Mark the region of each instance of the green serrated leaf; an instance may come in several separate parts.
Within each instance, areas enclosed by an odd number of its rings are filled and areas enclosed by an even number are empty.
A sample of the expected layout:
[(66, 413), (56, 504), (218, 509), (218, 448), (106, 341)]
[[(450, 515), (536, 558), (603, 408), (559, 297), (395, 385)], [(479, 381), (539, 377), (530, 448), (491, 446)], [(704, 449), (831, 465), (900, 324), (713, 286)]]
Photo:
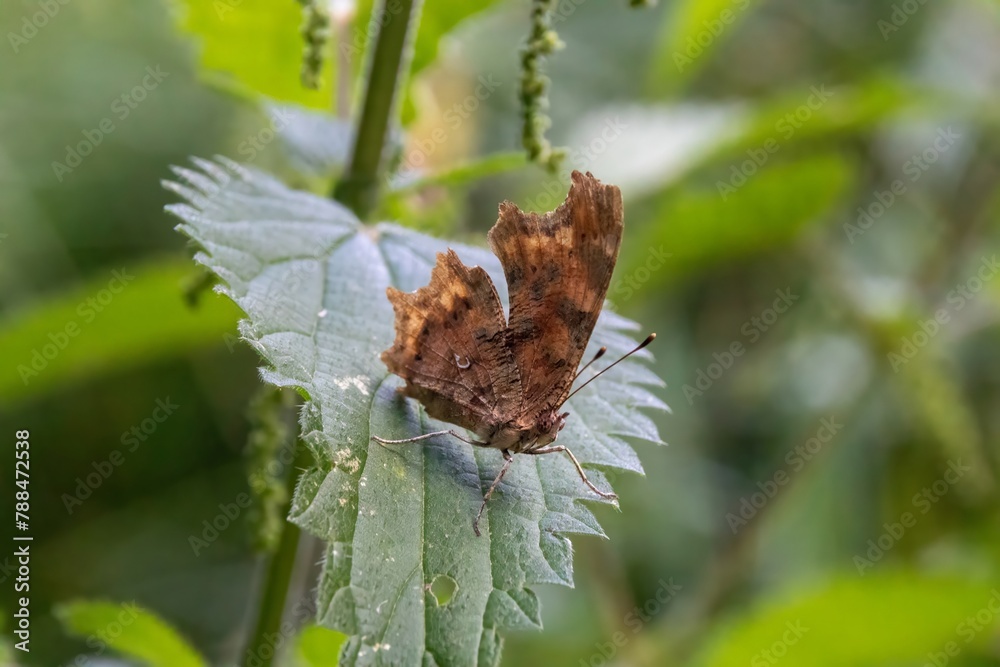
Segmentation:
[(82, 600), (61, 604), (56, 610), (56, 614), (68, 633), (85, 638), (93, 638), (124, 656), (137, 659), (149, 667), (207, 667), (208, 663), (169, 625), (152, 613), (139, 607), (133, 603), (121, 603)]
[[(329, 542), (318, 594), (318, 622), (350, 635), (342, 665), (495, 665), (499, 658), (502, 631), (541, 626), (539, 603), (527, 586), (536, 583), (572, 584), (572, 553), (567, 533), (602, 534), (596, 519), (580, 500), (601, 501), (581, 483), (569, 460), (559, 456), (519, 457), (487, 508), (481, 539), (474, 536), (470, 523), (501, 462), (500, 453), (442, 439), (415, 446), (390, 447), (370, 443), (371, 434), (400, 439), (438, 428), (414, 402), (403, 400), (378, 355), (394, 340), (393, 313), (384, 291), (390, 284), (408, 292), (427, 284), (436, 253), (452, 246), (466, 263), (485, 267), (506, 303), (506, 284), (497, 259), (485, 250), (438, 240), (388, 223), (366, 228), (339, 203), (291, 190), (269, 176), (233, 164), (195, 160), (199, 170), (177, 169), (184, 184), (169, 185), (189, 201), (170, 208), (184, 222), (178, 227), (205, 248), (196, 258), (223, 278), (226, 291), (249, 316), (239, 326), (244, 337), (269, 362), (261, 375), (276, 386), (298, 386), (310, 396), (302, 414), (302, 437), (320, 463), (301, 477), (293, 502), (291, 520)], [(622, 435), (660, 442), (655, 427), (639, 408), (666, 406), (642, 386), (663, 383), (641, 363), (642, 353), (573, 398), (568, 409), (573, 413), (559, 441), (569, 443), (596, 485), (608, 487), (599, 467), (642, 472), (641, 463)], [(608, 347), (609, 359), (632, 348), (634, 324), (608, 311), (600, 319), (590, 345)], [(432, 584), (443, 575), (456, 583), (447, 603), (440, 603)]]
[(950, 641), (965, 659), (982, 653), (990, 640), (999, 618), (993, 609), (1000, 608), (1000, 594), (994, 584), (955, 577), (929, 576), (910, 571), (839, 576), (817, 590), (798, 593), (760, 608), (731, 624), (715, 637), (700, 664), (710, 667), (721, 667), (774, 664), (779, 657), (783, 664), (817, 667), (872, 667), (925, 664), (930, 653), (943, 653)]

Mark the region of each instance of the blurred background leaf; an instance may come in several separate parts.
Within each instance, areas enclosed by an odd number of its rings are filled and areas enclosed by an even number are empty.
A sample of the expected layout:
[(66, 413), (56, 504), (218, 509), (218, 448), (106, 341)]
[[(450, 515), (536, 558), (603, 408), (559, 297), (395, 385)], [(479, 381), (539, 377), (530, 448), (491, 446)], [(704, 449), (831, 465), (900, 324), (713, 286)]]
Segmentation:
[[(903, 571), (872, 574), (861, 580), (853, 573), (831, 580), (818, 590), (797, 592), (783, 600), (770, 600), (722, 630), (712, 641), (702, 664), (711, 667), (773, 663), (780, 659), (820, 667), (833, 667), (920, 664), (937, 653), (949, 660), (959, 653), (964, 664), (974, 658), (982, 658), (984, 649), (988, 648), (998, 612), (991, 610), (990, 605), (1000, 611), (1000, 591), (983, 581), (926, 577), (916, 573)], [(976, 618), (981, 613), (988, 617), (986, 624)], [(945, 653), (950, 641), (956, 647)]]
[[(509, 665), (692, 664), (750, 658), (776, 641), (782, 614), (810, 613), (818, 624), (782, 659), (800, 665), (792, 651), (851, 664), (923, 665), (937, 638), (988, 601), (1000, 560), (996, 482), (1000, 436), (1000, 280), (977, 275), (982, 258), (997, 254), (1000, 213), (1000, 7), (991, 0), (949, 0), (925, 4), (887, 0), (771, 0), (755, 2), (682, 1), (634, 10), (622, 2), (557, 2), (554, 26), (567, 47), (549, 58), (551, 140), (570, 149), (565, 171), (552, 177), (518, 160), (517, 51), (527, 32), (529, 4), (511, 0), (485, 6), (425, 4), (398, 146), (398, 193), (386, 202), (382, 217), (480, 247), (502, 199), (543, 211), (561, 202), (573, 167), (622, 186), (627, 229), (615, 279), (632, 291), (612, 293), (613, 309), (657, 333), (655, 371), (669, 382), (661, 396), (675, 411), (654, 419), (669, 449), (638, 449), (647, 477), (614, 475), (623, 511), (594, 510), (610, 539), (575, 538), (576, 589), (538, 588), (547, 627), (508, 639), (503, 660)], [(32, 430), (35, 551), (32, 589), (37, 648), (19, 659), (28, 665), (64, 664), (92, 649), (63, 633), (51, 610), (69, 598), (135, 600), (171, 625), (214, 665), (236, 660), (254, 595), (255, 561), (242, 516), (198, 554), (188, 543), (247, 487), (243, 462), (246, 402), (259, 385), (256, 355), (240, 342), (224, 299), (205, 293), (195, 311), (183, 304), (191, 252), (161, 208), (176, 198), (158, 184), (190, 155), (222, 155), (275, 172), (293, 186), (327, 194), (346, 142), (334, 119), (360, 90), (364, 58), (352, 51), (348, 81), (336, 61), (339, 44), (361, 45), (369, 38), (370, 3), (359, 6), (331, 41), (320, 92), (299, 89), (301, 6), (244, 0), (220, 17), (216, 3), (152, 4), (68, 3), (36, 27), (37, 1), (0, 3), (5, 48), (0, 60), (0, 323), (5, 365), (0, 431)], [(136, 281), (26, 388), (16, 367), (121, 267), (136, 267)], [(852, 581), (852, 560), (906, 511), (919, 519), (864, 576)], [(671, 56), (728, 8), (738, 15), (681, 72)], [(889, 360), (942, 307), (952, 316), (896, 373)], [(997, 665), (995, 620), (950, 664)], [(132, 452), (122, 442), (166, 397), (181, 406)], [(170, 74), (123, 118), (111, 108), (155, 66)], [(115, 125), (70, 174), (54, 171), (105, 118)], [(779, 147), (724, 201), (718, 188), (771, 140)], [(283, 133), (260, 96), (312, 110)], [(973, 472), (939, 495), (933, 490), (955, 457), (974, 462)], [(807, 459), (798, 453), (831, 417), (844, 427)], [(86, 481), (117, 450), (125, 461), (93, 489)], [(10, 565), (0, 555), (1, 606), (11, 609)], [(746, 501), (755, 512), (735, 533), (726, 518)], [(770, 313), (779, 288), (799, 296), (787, 313)], [(319, 550), (306, 544), (305, 581), (318, 575)], [(781, 471), (789, 478), (766, 503), (757, 496)], [(672, 580), (683, 588), (667, 602), (656, 601), (661, 582)], [(906, 646), (902, 630), (877, 612), (919, 628)], [(851, 631), (834, 644), (820, 642), (833, 627)], [(711, 383), (699, 396), (684, 393), (704, 375)], [(958, 137), (940, 150), (933, 142), (948, 129)], [(746, 351), (721, 367), (734, 342)], [(815, 88), (833, 93), (810, 107)], [(90, 492), (80, 506), (64, 500)], [(311, 598), (307, 583), (293, 598)]]
[(294, 667), (323, 667), (334, 663), (346, 638), (344, 634), (315, 625), (308, 625), (301, 630), (297, 639)]
[(195, 273), (188, 262), (172, 261), (141, 264), (114, 269), (69, 293), (36, 302), (29, 309), (9, 311), (0, 323), (0, 344), (13, 362), (0, 379), (0, 399), (9, 404), (48, 392), (85, 377), (143, 365), (194, 348), (226, 342), (230, 348), (237, 344), (234, 330), (239, 311), (223, 300), (211, 296), (202, 299), (201, 307), (192, 307), (182, 298), (181, 287)]
[(272, 2), (265, 0), (214, 0), (210, 3), (187, 0), (171, 0), (176, 3), (175, 12), (179, 27), (190, 36), (193, 52), (198, 55), (199, 66), (206, 80), (222, 88), (252, 99), (260, 95), (280, 102), (293, 102), (309, 108), (331, 109), (335, 82), (331, 75), (331, 62), (324, 62), (323, 86), (316, 90), (303, 87), (300, 78), (303, 44), (299, 29), (303, 21), (301, 5), (296, 1)]
[(68, 632), (87, 639), (92, 648), (109, 649), (119, 654), (136, 659), (151, 667), (206, 667), (207, 663), (180, 637), (176, 631), (152, 613), (138, 607), (133, 603), (121, 603), (86, 601), (81, 600), (60, 605), (56, 612)]

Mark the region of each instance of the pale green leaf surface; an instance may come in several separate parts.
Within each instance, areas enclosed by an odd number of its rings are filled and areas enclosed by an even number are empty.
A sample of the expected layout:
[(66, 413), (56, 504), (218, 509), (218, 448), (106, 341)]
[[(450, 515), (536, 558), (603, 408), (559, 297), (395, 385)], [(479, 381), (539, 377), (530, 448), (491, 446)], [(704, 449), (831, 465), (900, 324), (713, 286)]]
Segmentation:
[(274, 125), (281, 129), (276, 134), (292, 166), (302, 173), (311, 176), (324, 177), (339, 172), (347, 162), (354, 139), (354, 131), (351, 123), (326, 112), (317, 111), (289, 104), (274, 104), (265, 105), (267, 113)]
[(67, 632), (83, 638), (94, 636), (121, 655), (138, 660), (149, 667), (207, 667), (208, 663), (170, 626), (156, 615), (133, 604), (82, 600), (62, 604), (55, 611)]
[[(714, 637), (702, 659), (696, 663), (705, 667), (722, 667), (772, 664), (776, 656), (784, 664), (817, 667), (883, 667), (887, 665), (923, 665), (931, 652), (943, 652), (948, 642), (954, 642), (964, 659), (981, 654), (991, 639), (1000, 619), (989, 607), (1000, 608), (1000, 593), (994, 584), (957, 577), (933, 576), (910, 571), (857, 574), (852, 572), (830, 580), (824, 587), (808, 591), (799, 591), (755, 609), (733, 622)], [(976, 620), (977, 614), (988, 621)]]
[[(223, 288), (249, 316), (241, 324), (242, 335), (268, 361), (262, 377), (275, 385), (300, 387), (310, 397), (302, 412), (303, 438), (320, 462), (301, 478), (293, 503), (292, 520), (329, 543), (318, 593), (320, 623), (349, 634), (342, 665), (495, 665), (499, 658), (502, 630), (540, 627), (540, 605), (528, 586), (537, 583), (572, 584), (572, 550), (566, 533), (603, 534), (594, 516), (579, 500), (601, 501), (583, 485), (567, 457), (518, 457), (491, 502), (481, 524), (484, 536), (476, 538), (470, 524), (502, 460), (498, 451), (477, 449), (447, 438), (397, 448), (370, 444), (370, 435), (399, 439), (438, 428), (415, 403), (398, 397), (398, 378), (390, 376), (378, 356), (394, 340), (393, 311), (384, 293), (389, 284), (410, 291), (427, 284), (436, 253), (453, 246), (467, 264), (480, 264), (491, 274), (505, 304), (507, 288), (497, 259), (486, 250), (442, 241), (387, 223), (365, 228), (347, 209), (330, 200), (290, 190), (272, 178), (234, 164), (197, 161), (199, 170), (176, 170), (185, 184), (170, 185), (190, 202), (170, 207), (183, 221), (179, 228), (203, 246), (197, 259), (222, 277)], [(599, 467), (642, 472), (638, 458), (621, 435), (659, 441), (654, 424), (638, 410), (666, 407), (642, 386), (663, 384), (641, 363), (643, 352), (576, 396), (567, 407), (572, 414), (559, 442), (571, 446), (597, 486), (608, 488)], [(606, 311), (595, 329), (591, 351), (606, 344), (611, 359), (631, 348), (635, 324)], [(439, 574), (453, 578), (458, 588), (443, 607), (427, 588)]]

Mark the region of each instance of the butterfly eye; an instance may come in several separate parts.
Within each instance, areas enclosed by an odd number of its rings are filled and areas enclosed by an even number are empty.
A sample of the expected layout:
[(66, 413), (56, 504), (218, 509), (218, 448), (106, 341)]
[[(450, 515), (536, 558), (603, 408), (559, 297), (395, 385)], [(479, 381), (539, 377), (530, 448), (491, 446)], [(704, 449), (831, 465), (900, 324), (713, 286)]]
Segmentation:
[(558, 427), (558, 431), (562, 431), (565, 426), (565, 422), (570, 413), (569, 412), (565, 412), (559, 415), (558, 421), (559, 425)]
[(455, 362), (458, 368), (462, 369), (466, 369), (470, 367), (471, 361), (467, 358), (460, 357), (459, 355), (455, 354)]

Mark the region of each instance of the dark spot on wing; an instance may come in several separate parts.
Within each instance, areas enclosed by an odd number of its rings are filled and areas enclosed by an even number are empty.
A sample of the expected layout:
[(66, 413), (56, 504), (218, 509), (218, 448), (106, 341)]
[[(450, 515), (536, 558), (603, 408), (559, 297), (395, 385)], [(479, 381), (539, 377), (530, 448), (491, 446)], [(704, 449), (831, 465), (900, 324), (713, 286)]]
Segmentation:
[(510, 265), (508, 272), (508, 278), (509, 284), (512, 288), (522, 280), (524, 275), (523, 268), (519, 264)]
[(580, 308), (576, 301), (567, 297), (560, 299), (556, 314), (566, 325), (572, 331), (577, 329), (580, 324), (585, 321), (587, 317), (587, 313)]
[(517, 330), (512, 329), (508, 330), (508, 334), (511, 344), (520, 344), (526, 341), (530, 341), (535, 339), (539, 336), (541, 331), (539, 325), (535, 322), (529, 322)]
[(591, 269), (586, 271), (587, 281), (588, 288), (594, 292), (599, 293), (604, 292), (606, 285), (610, 280), (610, 276), (613, 269), (613, 265), (609, 260), (605, 265), (589, 267)]

